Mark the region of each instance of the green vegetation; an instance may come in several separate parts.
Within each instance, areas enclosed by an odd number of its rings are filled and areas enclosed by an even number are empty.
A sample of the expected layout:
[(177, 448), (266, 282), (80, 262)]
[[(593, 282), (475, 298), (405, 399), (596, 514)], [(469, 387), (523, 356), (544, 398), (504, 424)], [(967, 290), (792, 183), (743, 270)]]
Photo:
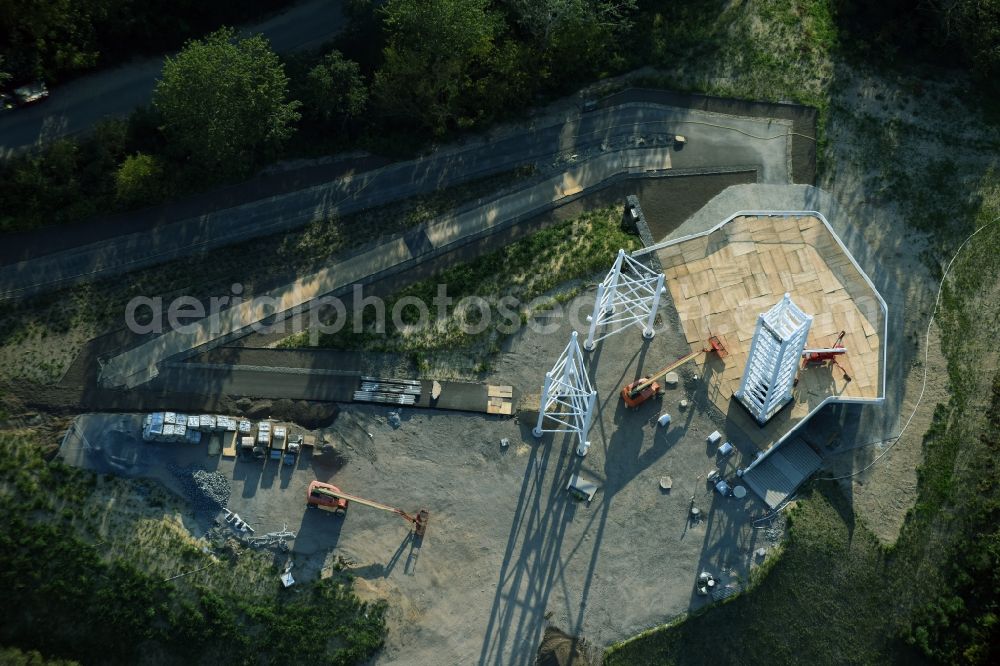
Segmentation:
[[(806, 663), (827, 664), (891, 662), (905, 645), (891, 633), (885, 636), (896, 600), (884, 581), (885, 567), (877, 540), (864, 527), (844, 518), (851, 515), (851, 507), (837, 491), (828, 485), (805, 492), (790, 515), (790, 535), (782, 553), (764, 577), (756, 576), (752, 591), (704, 611), (672, 627), (651, 632), (612, 648), (605, 656), (605, 666), (652, 664), (667, 666), (671, 664), (766, 663)], [(699, 645), (712, 645), (712, 650), (691, 649)]]
[(115, 190), (117, 199), (126, 206), (140, 205), (145, 202), (159, 199), (163, 188), (164, 171), (160, 162), (156, 157), (138, 152), (127, 157), (118, 168), (115, 177)]
[(351, 592), (350, 576), (340, 573), (305, 586), (282, 590), (270, 555), (237, 547), (216, 548), (191, 538), (170, 511), (176, 511), (175, 501), (156, 486), (99, 477), (43, 459), (40, 442), (30, 434), (6, 431), (0, 435), (0, 544), (6, 560), (0, 574), (0, 594), (9, 601), (0, 610), (0, 643), (41, 651), (50, 657), (69, 657), (85, 663), (191, 662), (202, 663), (313, 663), (352, 664), (366, 661), (381, 647), (385, 631), (384, 604), (361, 603)]
[(8, 666), (78, 666), (79, 662), (56, 659), (46, 659), (38, 652), (33, 650), (29, 651), (23, 651), (16, 648), (8, 648), (0, 647), (0, 662)]
[(826, 87), (833, 73), (833, 56), (837, 51), (838, 39), (833, 8), (828, 0), (807, 0), (803, 2), (770, 0), (757, 3), (728, 3), (690, 2), (669, 3), (655, 9), (639, 27), (649, 48), (649, 63), (662, 68), (662, 85), (745, 99), (781, 100), (789, 99), (824, 110), (829, 96)]
[(162, 76), (154, 92), (153, 106), (162, 116), (166, 136), (172, 149), (181, 150), (180, 160), (199, 165), (193, 169), (203, 175), (217, 173), (243, 175), (251, 173), (255, 165), (274, 155), (277, 149), (292, 133), (291, 124), (299, 119), (299, 102), (286, 100), (288, 80), (281, 62), (261, 35), (238, 39), (232, 29), (222, 29), (201, 40), (190, 41), (178, 56), (166, 59)]
[(315, 122), (343, 129), (344, 123), (358, 118), (365, 110), (368, 99), (368, 90), (357, 63), (345, 58), (339, 51), (334, 50), (324, 56), (305, 74), (299, 95), (303, 101), (303, 113)]
[(889, 64), (915, 60), (971, 68), (981, 81), (995, 86), (1000, 69), (1000, 3), (996, 0), (953, 0), (948, 2), (916, 3), (894, 0), (873, 5), (862, 0), (838, 0), (835, 5), (843, 32), (849, 36), (853, 53), (864, 59), (877, 58)]
[[(356, 323), (349, 311), (339, 332), (319, 336), (319, 345), (324, 347), (412, 354), (424, 366), (428, 353), (466, 350), (469, 369), (483, 371), (500, 348), (500, 342), (535, 314), (534, 310), (544, 310), (575, 295), (579, 287), (571, 281), (592, 276), (612, 263), (619, 247), (631, 251), (641, 246), (638, 238), (621, 230), (619, 207), (611, 207), (588, 212), (575, 219), (557, 224), (466, 263), (441, 271), (430, 278), (408, 286), (385, 301), (385, 334), (376, 332), (377, 317), (374, 307), (363, 310), (363, 321)], [(439, 285), (445, 285), (453, 306), (443, 313), (436, 310)], [(492, 315), (485, 321), (480, 307), (469, 302), (462, 306), (463, 299), (482, 299)], [(303, 333), (286, 340), (285, 346), (294, 347), (307, 344), (308, 335)], [(430, 317), (419, 327), (420, 311), (415, 302), (426, 304)], [(404, 326), (397, 327), (392, 312)], [(561, 285), (565, 287), (556, 294), (551, 291)]]
[(490, 62), (497, 58), (497, 38), (502, 25), (501, 15), (488, 9), (489, 0), (391, 0), (383, 9), (387, 40), (382, 68), (376, 73), (373, 85), (373, 96), (379, 109), (398, 123), (420, 122), (425, 130), (440, 135), (450, 126), (470, 126), (475, 122), (477, 111), (483, 106), (478, 98), (485, 94), (505, 96), (505, 91), (495, 89), (503, 80), (488, 76)]
[[(897, 0), (873, 10), (855, 0), (769, 0), (747, 3), (689, 0), (664, 4), (631, 0), (395, 0), (382, 4), (359, 0), (345, 7), (351, 22), (335, 44), (287, 58), (292, 101), (286, 100), (284, 78), (266, 49), (245, 49), (268, 82), (251, 95), (269, 112), (242, 116), (250, 79), (231, 72), (221, 81), (219, 69), (197, 55), (209, 51), (208, 43), (196, 41), (175, 60), (200, 60), (171, 92), (177, 111), (169, 117), (139, 109), (131, 121), (128, 142), (104, 147), (106, 160), (69, 159), (66, 155), (92, 152), (104, 139), (65, 140), (64, 146), (0, 164), (0, 230), (24, 229), (149, 204), (240, 177), (270, 160), (356, 148), (406, 155), (443, 136), (477, 128), (521, 113), (531, 104), (564, 93), (595, 79), (648, 65), (659, 69), (638, 83), (751, 99), (794, 100), (820, 109), (820, 145), (823, 149), (836, 59), (880, 58), (898, 63), (900, 51), (936, 62), (961, 62), (973, 66), (981, 86), (994, 85), (1000, 56), (995, 48), (1000, 0), (929, 3), (912, 11)], [(120, 8), (116, 0), (91, 0), (81, 3), (46, 0), (33, 12), (15, 12), (16, 1), (0, 7), (0, 41), (12, 45), (5, 63), (14, 72), (62, 71), (91, 65), (100, 47), (126, 34), (122, 45), (157, 44), (211, 23), (232, 9), (200, 9), (186, 3), (162, 13), (158, 2)], [(125, 160), (139, 152), (160, 162), (165, 179), (161, 188), (141, 188), (113, 197), (115, 177)], [(244, 4), (247, 16), (284, 4), (283, 0), (260, 0)], [(47, 202), (72, 199), (70, 207)], [(301, 119), (292, 107), (302, 100)]]
[[(622, 71), (639, 52), (625, 49), (622, 37), (636, 11), (633, 0), (552, 0), (542, 26), (535, 3), (502, 3), (485, 0), (394, 0), (382, 6), (367, 2), (351, 3), (346, 12), (353, 18), (335, 50), (332, 46), (287, 56), (288, 81), (275, 57), (258, 36), (230, 44), (232, 33), (224, 31), (190, 42), (178, 56), (167, 61), (153, 108), (137, 109), (114, 142), (98, 135), (62, 140), (36, 154), (0, 160), (0, 231), (24, 230), (152, 204), (242, 178), (264, 164), (280, 158), (321, 155), (338, 150), (360, 148), (396, 155), (409, 154), (447, 133), (476, 128), (519, 113), (538, 98), (563, 92), (596, 76)], [(159, 166), (160, 187), (149, 186), (151, 162)]]
[(120, 163), (133, 148), (129, 123), (118, 120), (105, 120), (98, 124), (90, 135), (81, 140), (63, 139), (55, 141), (38, 153), (24, 154), (0, 164), (0, 231), (15, 231), (44, 225), (66, 223), (115, 208), (116, 174)]
[(185, 40), (199, 36), (225, 23), (236, 24), (256, 18), (290, 4), (289, 0), (248, 0), (208, 3), (197, 0), (147, 0), (140, 2), (125, 0), (1, 0), (0, 5), (0, 57), (6, 61), (6, 68), (18, 81), (41, 79), (54, 83), (95, 67), (112, 65), (137, 55), (157, 55), (180, 46)]

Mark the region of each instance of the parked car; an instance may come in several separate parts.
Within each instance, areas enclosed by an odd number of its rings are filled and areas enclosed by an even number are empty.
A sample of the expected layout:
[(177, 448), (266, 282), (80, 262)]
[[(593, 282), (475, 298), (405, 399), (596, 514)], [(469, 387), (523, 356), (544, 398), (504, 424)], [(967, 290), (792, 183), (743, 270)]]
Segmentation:
[(37, 81), (14, 89), (14, 94), (19, 105), (26, 105), (39, 102), (48, 97), (49, 92), (45, 83), (41, 81)]

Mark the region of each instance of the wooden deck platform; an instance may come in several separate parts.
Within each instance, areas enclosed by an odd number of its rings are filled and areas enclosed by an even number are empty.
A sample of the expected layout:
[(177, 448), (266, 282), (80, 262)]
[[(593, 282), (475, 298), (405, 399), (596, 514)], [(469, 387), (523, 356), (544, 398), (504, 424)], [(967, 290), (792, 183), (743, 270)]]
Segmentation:
[[(812, 216), (790, 217), (740, 216), (710, 234), (685, 240), (657, 250), (683, 330), (692, 350), (703, 349), (710, 334), (720, 337), (730, 355), (723, 360), (714, 355), (697, 359), (709, 397), (736, 427), (764, 451), (794, 428), (826, 399), (832, 396), (848, 400), (875, 400), (882, 397), (882, 350), (885, 312), (878, 297), (822, 220)], [(800, 371), (793, 401), (761, 428), (732, 396), (740, 384), (758, 316), (778, 302), (787, 291), (802, 310), (814, 317), (806, 346), (814, 348), (830, 347), (842, 329), (847, 353), (837, 358), (854, 381), (847, 382), (839, 369), (832, 367), (808, 367)]]

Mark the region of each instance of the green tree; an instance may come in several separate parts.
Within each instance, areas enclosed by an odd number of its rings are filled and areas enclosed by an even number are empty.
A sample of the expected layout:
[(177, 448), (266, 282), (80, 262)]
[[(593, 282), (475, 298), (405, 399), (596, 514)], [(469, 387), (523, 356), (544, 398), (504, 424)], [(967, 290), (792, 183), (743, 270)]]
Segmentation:
[(166, 59), (162, 76), (154, 91), (154, 106), (163, 116), (165, 136), (186, 156), (201, 166), (204, 172), (225, 175), (244, 175), (267, 156), (272, 156), (293, 131), (292, 124), (299, 119), (299, 102), (287, 99), (288, 80), (282, 63), (262, 35), (238, 39), (232, 29), (222, 29), (201, 40), (193, 40), (175, 57)]
[[(974, 70), (981, 80), (998, 87), (997, 80), (1000, 75), (1000, 0), (957, 0), (951, 3), (944, 3), (939, 7), (935, 6), (941, 15), (942, 24), (948, 27), (953, 19), (956, 29), (952, 41), (962, 49)], [(948, 6), (952, 8), (953, 16), (947, 11)]]
[(552, 76), (571, 83), (589, 75), (604, 74), (604, 69), (616, 64), (612, 61), (621, 50), (618, 44), (632, 26), (632, 18), (636, 12), (636, 0), (506, 0), (506, 4), (514, 22), (539, 52), (543, 65), (540, 75), (545, 77)]
[(47, 659), (36, 650), (23, 651), (17, 648), (11, 647), (0, 647), (0, 663), (10, 666), (79, 666), (78, 662), (74, 661), (67, 661), (59, 659)]
[(303, 113), (315, 120), (327, 123), (337, 120), (342, 124), (348, 120), (359, 116), (365, 109), (368, 98), (368, 90), (357, 63), (344, 57), (339, 51), (334, 51), (327, 55), (307, 73), (302, 87)]
[(141, 153), (137, 153), (127, 157), (118, 168), (115, 177), (117, 199), (126, 206), (134, 206), (155, 203), (161, 199), (164, 191), (162, 166), (154, 156)]
[(90, 68), (97, 63), (99, 54), (94, 41), (94, 17), (104, 15), (113, 1), (105, 3), (95, 0), (0, 0), (0, 48), (7, 56), (7, 65), (18, 78), (28, 77), (54, 79), (58, 73)]
[(436, 134), (441, 134), (451, 125), (468, 126), (488, 112), (481, 103), (488, 88), (491, 61), (496, 56), (496, 42), (503, 27), (502, 16), (489, 8), (490, 0), (389, 0), (381, 10), (387, 38), (383, 67), (374, 75), (373, 98), (382, 114), (407, 122), (414, 122)]

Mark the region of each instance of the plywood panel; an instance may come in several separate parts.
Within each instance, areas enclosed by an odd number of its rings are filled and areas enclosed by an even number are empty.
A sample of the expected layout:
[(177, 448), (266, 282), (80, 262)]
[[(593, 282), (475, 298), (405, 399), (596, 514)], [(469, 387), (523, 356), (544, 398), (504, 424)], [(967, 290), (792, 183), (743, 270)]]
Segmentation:
[(832, 273), (827, 270), (823, 270), (818, 273), (818, 277), (824, 292), (831, 293), (843, 289), (841, 282), (834, 277)]
[(776, 272), (790, 272), (790, 268), (783, 249), (781, 248), (769, 248), (767, 252), (774, 267)]
[(696, 289), (691, 276), (685, 276), (685, 277), (677, 279), (673, 284), (677, 285), (677, 289), (679, 290), (680, 294), (683, 299), (690, 299), (697, 296)]
[(785, 259), (793, 276), (802, 272), (803, 267), (796, 252), (797, 251), (785, 252)]
[(744, 285), (740, 283), (723, 290), (725, 301), (730, 310), (734, 311), (749, 300), (749, 296)]
[(810, 346), (825, 347), (827, 343), (822, 341), (827, 336), (833, 334), (835, 325), (833, 321), (833, 314), (829, 312), (820, 312), (814, 316), (812, 325), (810, 331), (810, 340), (819, 340), (814, 343), (810, 342)]
[(739, 266), (731, 263), (715, 268), (715, 274), (718, 286), (723, 288), (732, 286), (738, 284), (743, 281), (743, 276)]
[(696, 273), (691, 276), (694, 283), (694, 293), (699, 296), (712, 291), (718, 290), (719, 286), (713, 269), (709, 268)]

